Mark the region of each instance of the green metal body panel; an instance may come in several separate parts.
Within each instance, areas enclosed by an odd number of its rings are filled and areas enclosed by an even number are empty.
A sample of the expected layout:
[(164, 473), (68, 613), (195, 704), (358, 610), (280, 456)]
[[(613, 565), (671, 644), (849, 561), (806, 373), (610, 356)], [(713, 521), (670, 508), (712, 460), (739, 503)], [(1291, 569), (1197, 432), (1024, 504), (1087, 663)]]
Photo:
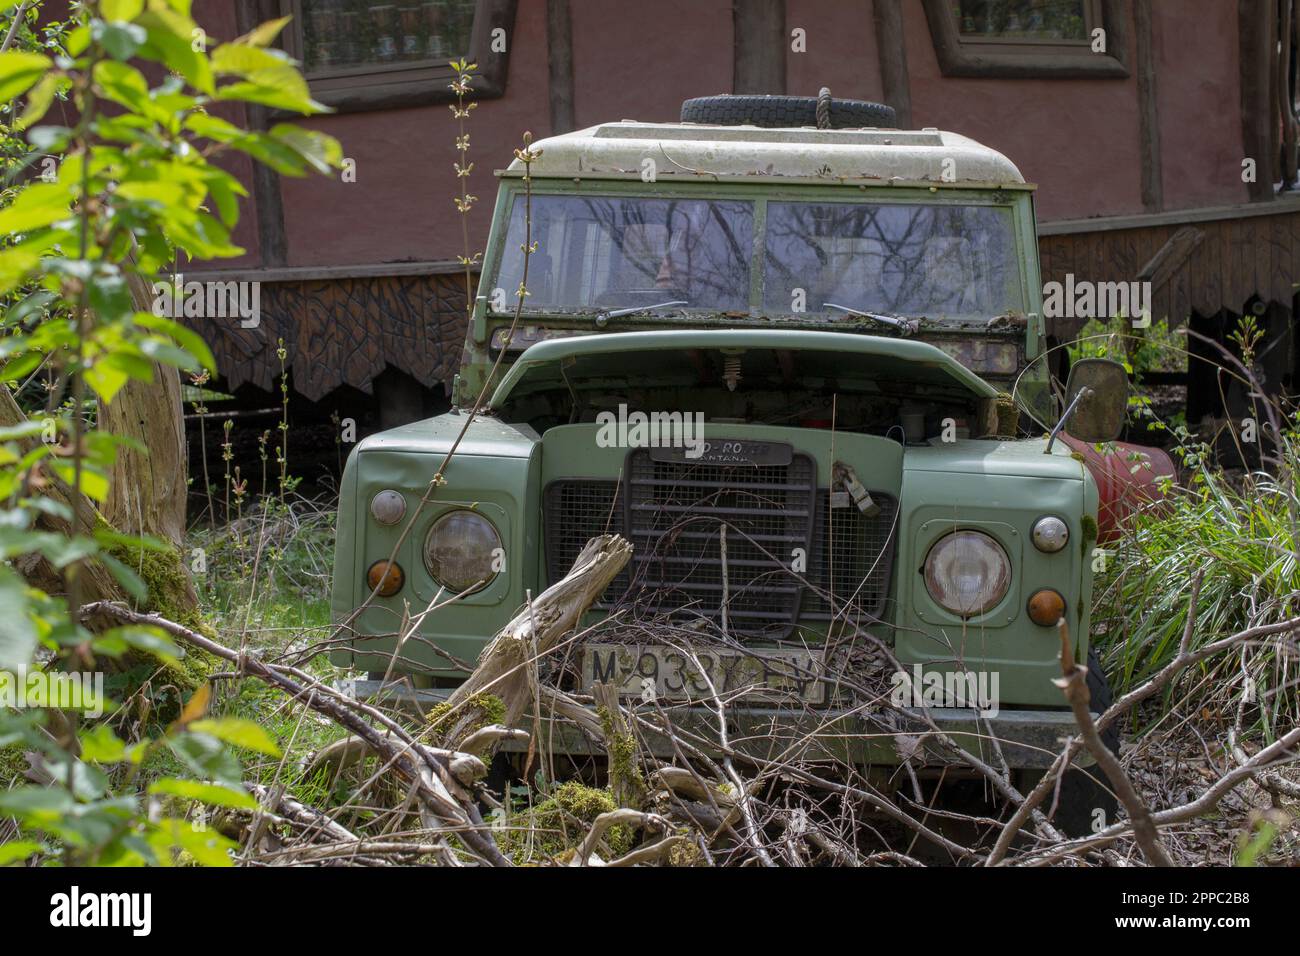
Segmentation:
[[(1040, 588), (1056, 588), (1067, 600), (1067, 620), (1080, 643), (1079, 658), (1086, 654), (1091, 566), (1080, 547), (1069, 546), (1054, 555), (1037, 551), (1028, 538), (1035, 519), (1053, 514), (1067, 521), (1071, 543), (1086, 540), (1083, 515), (1096, 512), (1096, 487), (1087, 469), (1058, 446), (1045, 456), (1043, 441), (1005, 442), (963, 441), (907, 450), (902, 495), (895, 649), (900, 661), (948, 672), (955, 666), (1000, 673), (1000, 698), (1007, 704), (1060, 706), (1060, 692), (1050, 681), (1060, 673), (1057, 629), (1036, 625), (1026, 616), (1027, 597)], [(964, 620), (942, 609), (929, 597), (920, 569), (932, 545), (948, 532), (967, 528), (982, 531), (997, 539), (1010, 558), (1015, 572), (1006, 597), (988, 613)]]
[[(892, 638), (900, 661), (946, 672), (955, 666), (999, 672), (1003, 704), (1059, 706), (1059, 692), (1051, 683), (1059, 645), (1055, 630), (1033, 624), (1025, 614), (1025, 600), (1037, 588), (1052, 587), (1063, 593), (1081, 657), (1085, 654), (1091, 574), (1083, 515), (1096, 515), (1096, 488), (1088, 471), (1059, 443), (1050, 455), (1043, 454), (1044, 442), (963, 441), (907, 448), (879, 436), (757, 425), (707, 424), (703, 437), (788, 443), (815, 458), (822, 487), (835, 460), (852, 466), (866, 486), (891, 494), (902, 503), (891, 588)], [(397, 597), (376, 600), (352, 625), (360, 634), (350, 650), (336, 652), (335, 662), (367, 670), (385, 670), (404, 609), (413, 615), (449, 595), (440, 592), (425, 569), (420, 548), (431, 524), (449, 509), (469, 508), (487, 516), (499, 530), (508, 556), (507, 570), (485, 589), (428, 615), (420, 635), (467, 663), (523, 603), (526, 589), (536, 593), (548, 583), (541, 568), (541, 488), (560, 478), (614, 478), (623, 471), (627, 449), (598, 447), (594, 423), (556, 427), (540, 439), (529, 430), (477, 418), (446, 471), (444, 486), (413, 526), (396, 555), (409, 583)], [(384, 488), (402, 491), (412, 513), (465, 419), (453, 413), (365, 440), (349, 460), (343, 492), (359, 504), (340, 525), (332, 604), (336, 619), (343, 619), (366, 598), (365, 568), (391, 554), (404, 525), (383, 527), (367, 517), (360, 532), (355, 522), (361, 506)], [(965, 527), (991, 534), (1010, 556), (1015, 573), (1007, 596), (988, 613), (964, 621), (935, 605), (924, 585), (920, 571), (930, 547), (944, 534)], [(1033, 521), (1049, 513), (1067, 520), (1072, 541), (1085, 543), (1054, 554), (1041, 554), (1027, 542)], [(459, 671), (422, 641), (407, 641), (401, 656), (432, 673), (451, 676)]]
[[(464, 673), (446, 655), (472, 664), (486, 642), (524, 603), (526, 590), (538, 591), (540, 444), (535, 433), (487, 418), (475, 419), (445, 471), (445, 483), (422, 511), (420, 501), (464, 424), (466, 415), (451, 413), (364, 439), (348, 458), (340, 500), (355, 502), (355, 508), (340, 508), (331, 604), (334, 621), (347, 620), (370, 593), (365, 581), (366, 570), (374, 561), (387, 559), (401, 540), (395, 559), (406, 576), (406, 586), (392, 598), (376, 598), (350, 625), (357, 635), (349, 648), (333, 652), (333, 663), (369, 671), (385, 671), (396, 643), (394, 636), (405, 612), (413, 616), (450, 597), (434, 583), (421, 556), (425, 538), (432, 524), (451, 509), (477, 510), (495, 524), (507, 557), (504, 572), (482, 590), (430, 613), (418, 639), (407, 640), (398, 669), (450, 676)], [(378, 491), (398, 490), (406, 500), (408, 516), (396, 525), (382, 526), (370, 516), (366, 506)], [(441, 655), (423, 639), (435, 639)]]

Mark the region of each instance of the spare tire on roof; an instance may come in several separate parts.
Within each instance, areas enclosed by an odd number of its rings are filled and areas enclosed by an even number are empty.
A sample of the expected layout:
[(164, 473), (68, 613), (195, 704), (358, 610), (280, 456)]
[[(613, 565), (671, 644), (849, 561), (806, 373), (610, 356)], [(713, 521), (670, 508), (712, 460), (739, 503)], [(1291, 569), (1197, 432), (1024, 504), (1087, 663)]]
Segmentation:
[[(751, 125), (768, 128), (817, 126), (817, 97), (774, 95), (717, 95), (689, 99), (683, 102), (680, 121), (716, 125)], [(834, 129), (871, 127), (897, 128), (897, 118), (893, 108), (883, 104), (867, 101), (832, 98), (830, 102), (830, 127)]]

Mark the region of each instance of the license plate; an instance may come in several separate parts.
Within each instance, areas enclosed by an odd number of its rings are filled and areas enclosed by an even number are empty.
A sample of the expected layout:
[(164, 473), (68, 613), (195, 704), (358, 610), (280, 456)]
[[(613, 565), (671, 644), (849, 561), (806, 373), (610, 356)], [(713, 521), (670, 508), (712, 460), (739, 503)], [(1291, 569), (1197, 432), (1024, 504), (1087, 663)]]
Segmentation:
[(768, 465), (784, 466), (792, 463), (793, 447), (788, 443), (725, 439), (708, 439), (700, 445), (688, 446), (650, 447), (650, 456), (653, 461), (694, 464), (735, 465), (763, 466)]
[[(588, 694), (595, 683), (616, 683), (621, 696), (637, 698), (645, 702), (657, 700), (712, 702), (710, 688), (694, 659), (676, 648), (660, 645), (632, 645), (586, 644), (580, 649), (581, 687)], [(725, 699), (741, 696), (769, 701), (824, 703), (826, 683), (818, 678), (822, 673), (822, 651), (801, 649), (764, 649), (750, 654), (727, 648), (698, 648), (694, 655), (710, 679), (717, 694)]]

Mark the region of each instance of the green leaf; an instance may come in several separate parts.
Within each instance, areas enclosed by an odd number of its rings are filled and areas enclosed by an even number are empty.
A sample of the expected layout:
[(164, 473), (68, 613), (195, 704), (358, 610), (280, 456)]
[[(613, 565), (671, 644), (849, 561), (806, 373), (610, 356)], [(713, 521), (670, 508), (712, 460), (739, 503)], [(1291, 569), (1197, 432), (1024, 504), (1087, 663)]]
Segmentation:
[(229, 744), (269, 755), (278, 758), (282, 753), (273, 738), (259, 725), (253, 721), (239, 718), (222, 718), (220, 719), (206, 719), (195, 721), (188, 726), (191, 731), (201, 732), (217, 738)]
[(141, 602), (146, 601), (148, 596), (147, 585), (134, 570), (112, 555), (105, 553), (101, 553), (98, 558), (105, 566), (113, 577), (130, 596)]
[(118, 763), (126, 758), (126, 746), (116, 735), (107, 723), (99, 723), (91, 730), (80, 735), (81, 751), (82, 759), (99, 763)]
[(316, 170), (324, 174), (329, 174), (333, 168), (340, 166), (343, 158), (341, 144), (333, 137), (314, 130), (310, 130), (290, 124), (278, 124), (269, 131), (270, 136), (294, 150)]
[[(102, 503), (107, 498), (109, 482), (107, 478), (91, 469), (82, 467), (80, 481), (80, 491), (94, 500)], [(75, 474), (73, 466), (66, 461), (52, 462), (50, 466), (61, 479), (70, 486), (74, 485)]]
[(216, 372), (215, 358), (201, 336), (173, 319), (144, 312), (138, 312), (135, 316), (135, 323), (147, 329), (165, 334), (173, 338), (189, 355), (194, 357), (206, 369)]
[(149, 788), (150, 794), (166, 794), (199, 801), (209, 805), (251, 810), (257, 809), (257, 801), (246, 792), (217, 783), (210, 783), (171, 777), (156, 780)]
[(147, 40), (140, 48), (139, 55), (163, 64), (167, 68), (183, 76), (196, 90), (209, 95), (214, 94), (214, 82), (208, 58), (193, 49), (192, 45), (198, 26), (186, 15), (170, 10), (155, 7), (137, 17), (137, 22), (147, 30)]
[(221, 45), (213, 51), (211, 61), (214, 72), (218, 74), (249, 76), (259, 70), (274, 70), (293, 63), (282, 51), (249, 45), (236, 42)]
[(0, 292), (7, 292), (23, 281), (40, 266), (43, 252), (49, 247), (49, 243), (38, 238), (18, 246), (0, 251)]
[(102, 61), (96, 65), (94, 72), (95, 81), (107, 97), (133, 110), (138, 110), (148, 99), (149, 94), (147, 82), (140, 71), (126, 64), (112, 61)]
[(98, 546), (92, 539), (84, 536), (67, 537), (57, 534), (44, 536), (29, 535), (35, 540), (32, 550), (38, 550), (56, 568), (60, 570), (97, 552)]
[(38, 152), (53, 155), (62, 151), (67, 145), (71, 137), (71, 130), (67, 127), (51, 125), (32, 128), (28, 134), (28, 141)]
[(31, 855), (44, 852), (44, 846), (31, 840), (24, 840), (0, 844), (0, 866), (5, 866), (24, 860)]
[(292, 64), (285, 62), (272, 67), (255, 70), (247, 74), (247, 81), (231, 84), (221, 88), (217, 94), (218, 99), (246, 101), (298, 113), (308, 114), (330, 112), (328, 108), (312, 99), (306, 80)]
[(150, 535), (136, 535), (119, 532), (106, 527), (96, 528), (93, 534), (96, 540), (106, 545), (121, 545), (132, 548), (137, 548), (162, 553), (170, 551), (172, 546), (161, 539)]
[(72, 811), (75, 804), (73, 797), (65, 788), (49, 788), (31, 785), (24, 785), (4, 792), (0, 792), (0, 810), (28, 818), (38, 818), (46, 814), (56, 817)]
[(6, 363), (0, 370), (0, 382), (17, 382), (25, 378), (45, 360), (45, 355), (36, 351), (31, 351), (23, 354)]
[(14, 572), (5, 567), (0, 567), (0, 670), (15, 674), (25, 670), (31, 662), (38, 640), (36, 629), (30, 615), (26, 585)]
[(23, 131), (44, 117), (58, 92), (69, 87), (72, 83), (66, 76), (50, 73), (42, 77), (29, 93), (27, 105), (14, 128)]
[(101, 44), (113, 59), (123, 61), (131, 58), (146, 41), (147, 33), (143, 27), (130, 23), (95, 20), (92, 24), (92, 38)]
[(130, 376), (120, 368), (120, 364), (106, 360), (95, 363), (84, 371), (84, 379), (102, 402), (111, 403), (118, 393), (130, 381)]
[(139, 344), (141, 352), (155, 361), (182, 369), (192, 370), (200, 363), (186, 351), (168, 342), (155, 338), (143, 339)]
[(100, 11), (105, 19), (116, 21), (133, 21), (144, 9), (144, 0), (101, 0)]
[(234, 42), (259, 47), (264, 47), (272, 43), (282, 30), (290, 21), (292, 17), (283, 17), (268, 21), (256, 27), (248, 33), (239, 38)]
[(71, 215), (70, 209), (71, 195), (67, 187), (59, 183), (38, 183), (29, 184), (9, 207), (0, 212), (0, 234), (21, 233), (50, 225)]
[(176, 846), (190, 854), (197, 863), (204, 866), (233, 866), (230, 852), (238, 848), (237, 844), (214, 829), (200, 829), (184, 819), (166, 818), (158, 822), (155, 832), (150, 837), (150, 841), (160, 857), (166, 857), (169, 850)]
[(0, 54), (0, 102), (12, 100), (32, 87), (52, 65), (52, 61), (47, 57), (39, 54), (13, 50)]
[(152, 654), (172, 664), (186, 655), (161, 628), (147, 626), (125, 626), (111, 629), (105, 633), (120, 637), (129, 645)]

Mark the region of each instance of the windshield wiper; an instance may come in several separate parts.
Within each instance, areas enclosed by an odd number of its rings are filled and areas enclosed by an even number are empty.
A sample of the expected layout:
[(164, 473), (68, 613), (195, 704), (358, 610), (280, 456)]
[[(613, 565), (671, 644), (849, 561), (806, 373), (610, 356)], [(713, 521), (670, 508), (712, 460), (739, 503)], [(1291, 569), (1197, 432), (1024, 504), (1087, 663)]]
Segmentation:
[(686, 300), (674, 300), (650, 305), (623, 308), (614, 310), (602, 310), (596, 314), (596, 322), (602, 323), (612, 318), (617, 318), (648, 311), (676, 306), (690, 305)]
[(828, 302), (822, 304), (822, 308), (830, 308), (838, 310), (850, 315), (863, 317), (893, 327), (906, 336), (915, 334), (919, 328), (919, 319), (906, 318), (852, 308), (838, 304)]

